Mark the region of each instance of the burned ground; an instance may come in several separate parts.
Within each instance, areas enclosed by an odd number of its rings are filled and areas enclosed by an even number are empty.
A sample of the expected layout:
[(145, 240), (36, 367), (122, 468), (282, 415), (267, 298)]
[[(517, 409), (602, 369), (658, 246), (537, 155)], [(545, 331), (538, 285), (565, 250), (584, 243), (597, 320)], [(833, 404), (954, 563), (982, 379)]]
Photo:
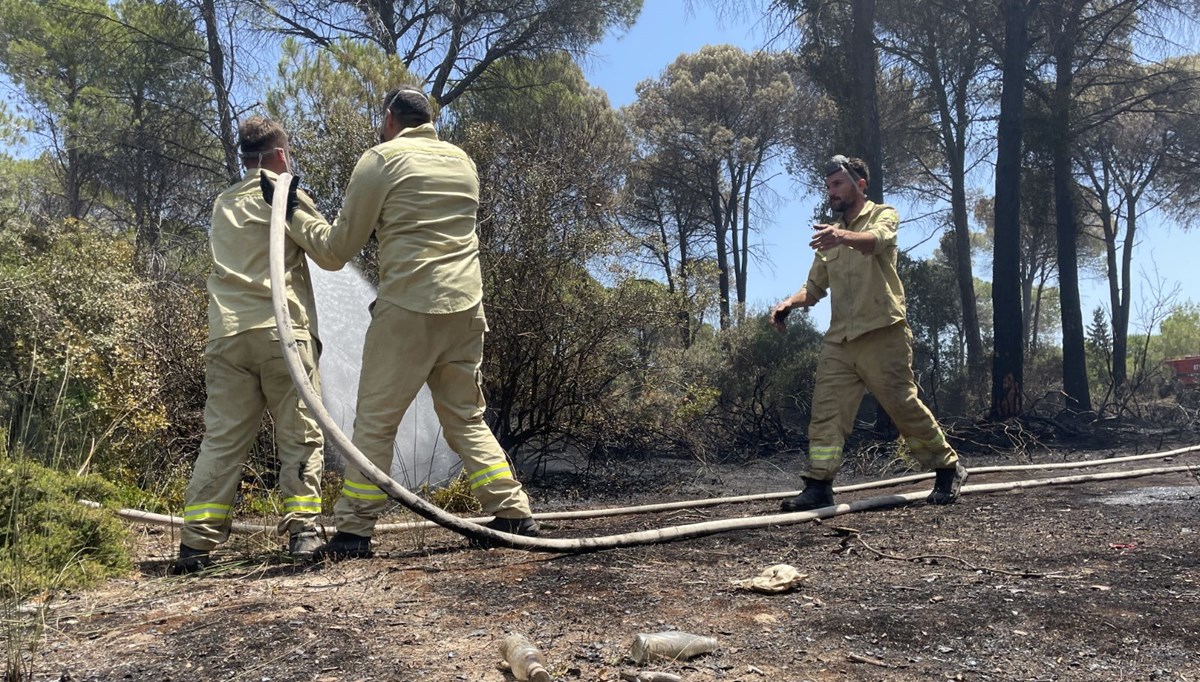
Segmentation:
[[(37, 660), (38, 679), (109, 680), (503, 681), (513, 677), (498, 666), (497, 642), (508, 630), (524, 631), (541, 646), (556, 680), (619, 680), (634, 633), (678, 629), (718, 638), (718, 651), (689, 661), (648, 666), (692, 680), (1200, 680), (1200, 484), (1182, 474), (968, 496), (949, 509), (921, 505), (839, 517), (822, 523), (726, 534), (656, 546), (572, 556), (467, 550), (462, 540), (442, 530), (382, 536), (377, 559), (311, 567), (288, 565), (270, 540), (238, 540), (221, 553), (226, 563), (204, 578), (173, 578), (166, 571), (176, 538), (166, 529), (134, 527), (141, 567), (134, 576), (67, 598), (51, 611)], [(670, 477), (634, 466), (569, 485), (532, 488), (541, 509), (584, 508), (788, 488), (797, 462), (777, 459), (739, 467), (692, 468)], [(726, 516), (772, 513), (777, 503), (761, 503), (562, 523), (547, 529), (555, 537), (616, 533)], [(776, 563), (790, 563), (809, 577), (792, 593), (770, 596), (747, 592), (733, 583)], [(844, 502), (872, 494), (862, 492), (839, 497)], [(970, 482), (1005, 480), (999, 473)]]

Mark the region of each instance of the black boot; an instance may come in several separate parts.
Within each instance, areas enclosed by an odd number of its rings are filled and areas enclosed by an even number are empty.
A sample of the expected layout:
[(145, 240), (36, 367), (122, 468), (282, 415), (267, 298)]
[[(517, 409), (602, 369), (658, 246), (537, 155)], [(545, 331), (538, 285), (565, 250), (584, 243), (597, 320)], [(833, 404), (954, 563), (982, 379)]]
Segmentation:
[(832, 481), (824, 481), (803, 477), (805, 487), (799, 495), (783, 500), (781, 507), (782, 512), (793, 512), (806, 511), (834, 505)]
[(928, 504), (943, 505), (953, 504), (958, 498), (960, 494), (960, 488), (967, 478), (968, 472), (962, 465), (957, 463), (953, 468), (943, 468), (935, 469), (935, 482), (933, 490), (926, 500)]
[(306, 530), (292, 533), (289, 539), (289, 554), (293, 559), (303, 561), (311, 558), (316, 550), (320, 548), (321, 542), (317, 532), (314, 530)]
[[(490, 529), (505, 533), (530, 537), (539, 537), (540, 527), (532, 517), (516, 518), (505, 518), (497, 517), (483, 525)], [(475, 548), (486, 549), (494, 546), (492, 542), (485, 539), (470, 538), (469, 545)]]
[(336, 561), (347, 559), (355, 559), (370, 558), (374, 555), (371, 546), (371, 538), (346, 532), (338, 531), (330, 541), (315, 549), (312, 553), (311, 557), (313, 561), (318, 562), (327, 560)]
[(179, 553), (171, 568), (171, 574), (176, 575), (185, 575), (199, 572), (213, 566), (214, 562), (211, 558), (209, 550), (197, 550), (181, 543), (179, 547)]

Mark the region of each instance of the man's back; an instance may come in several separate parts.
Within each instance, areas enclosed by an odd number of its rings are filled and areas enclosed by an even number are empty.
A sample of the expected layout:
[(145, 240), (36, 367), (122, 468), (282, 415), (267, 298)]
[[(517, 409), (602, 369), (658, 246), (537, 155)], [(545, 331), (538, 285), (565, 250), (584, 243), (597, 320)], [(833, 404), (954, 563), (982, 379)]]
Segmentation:
[[(252, 329), (273, 327), (275, 323), (271, 297), (269, 263), (269, 225), (271, 209), (261, 199), (257, 168), (220, 194), (214, 204), (209, 242), (212, 270), (207, 280), (209, 299), (209, 339), (221, 338)], [(289, 274), (288, 286), (289, 309), (299, 337), (316, 336), (314, 299), (304, 252), (289, 239), (286, 244), (285, 267)], [(300, 195), (308, 210), (316, 211), (307, 195)], [(276, 174), (264, 171), (274, 179)]]
[(465, 310), (479, 303), (482, 297), (476, 229), (476, 217), (479, 200), (479, 182), (474, 164), (464, 151), (449, 143), (438, 140), (430, 124), (406, 129), (394, 138), (368, 151), (356, 172), (377, 173), (386, 179), (376, 232), (379, 243), (380, 298), (407, 309), (424, 313), (447, 313)]

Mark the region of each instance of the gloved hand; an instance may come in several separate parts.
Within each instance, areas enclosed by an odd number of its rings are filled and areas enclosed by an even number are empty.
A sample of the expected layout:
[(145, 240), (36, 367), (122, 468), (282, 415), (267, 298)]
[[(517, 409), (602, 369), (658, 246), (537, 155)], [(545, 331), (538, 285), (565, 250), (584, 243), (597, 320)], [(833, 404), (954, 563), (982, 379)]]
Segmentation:
[[(298, 197), (297, 193), (299, 180), (297, 176), (293, 175), (290, 183), (286, 205), (285, 218), (290, 220), (298, 206)], [(270, 207), (273, 203), (275, 184), (266, 174), (265, 172), (260, 170), (260, 187), (263, 199)]]

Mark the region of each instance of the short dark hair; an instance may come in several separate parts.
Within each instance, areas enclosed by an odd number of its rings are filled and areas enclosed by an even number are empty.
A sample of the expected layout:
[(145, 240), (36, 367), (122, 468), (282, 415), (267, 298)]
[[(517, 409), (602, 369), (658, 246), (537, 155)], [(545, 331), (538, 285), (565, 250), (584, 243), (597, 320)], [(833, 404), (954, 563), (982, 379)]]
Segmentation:
[(852, 180), (862, 179), (869, 184), (869, 170), (867, 164), (863, 159), (855, 157), (848, 158), (842, 155), (834, 155), (827, 164), (825, 168), (825, 177), (844, 169), (851, 176)]
[(433, 112), (429, 99), (420, 87), (412, 85), (403, 85), (388, 92), (384, 100), (384, 106), (385, 112), (390, 110), (395, 120), (403, 127), (414, 127), (432, 122)]
[(246, 157), (254, 156), (285, 146), (288, 141), (288, 135), (280, 125), (267, 117), (255, 115), (241, 122), (238, 129), (239, 147), (241, 156)]

